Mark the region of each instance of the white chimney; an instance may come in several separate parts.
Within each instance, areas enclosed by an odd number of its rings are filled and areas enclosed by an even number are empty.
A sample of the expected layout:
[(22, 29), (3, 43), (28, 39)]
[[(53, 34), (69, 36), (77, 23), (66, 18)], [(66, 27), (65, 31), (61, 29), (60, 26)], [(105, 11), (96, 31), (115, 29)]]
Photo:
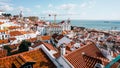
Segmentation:
[(66, 51), (66, 48), (64, 44), (62, 44), (60, 48), (61, 52), (61, 55), (65, 55)]

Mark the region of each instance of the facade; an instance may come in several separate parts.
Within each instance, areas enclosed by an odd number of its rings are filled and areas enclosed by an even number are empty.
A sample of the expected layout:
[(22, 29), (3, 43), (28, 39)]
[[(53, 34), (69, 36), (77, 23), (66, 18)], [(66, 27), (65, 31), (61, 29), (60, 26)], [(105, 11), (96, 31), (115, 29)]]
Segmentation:
[(66, 22), (65, 23), (61, 23), (59, 24), (62, 28), (63, 32), (65, 29), (67, 31), (71, 30), (71, 24)]
[(38, 26), (37, 28), (38, 34), (42, 35), (46, 35), (45, 34), (51, 35), (55, 33), (61, 34), (63, 30), (64, 31), (70, 31), (71, 29), (71, 24), (69, 23), (65, 22), (63, 23), (51, 24), (45, 25), (43, 24), (42, 26)]
[(0, 40), (8, 39), (9, 37), (9, 33), (8, 35), (7, 31), (4, 30), (0, 30)]

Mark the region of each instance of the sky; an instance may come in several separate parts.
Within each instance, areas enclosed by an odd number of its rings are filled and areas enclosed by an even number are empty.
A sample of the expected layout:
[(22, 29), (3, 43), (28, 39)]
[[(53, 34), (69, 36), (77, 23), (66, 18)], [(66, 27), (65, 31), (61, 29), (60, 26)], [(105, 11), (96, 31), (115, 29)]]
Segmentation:
[[(23, 16), (39, 16), (37, 17), (41, 18), (45, 17), (45, 19), (54, 19), (54, 15), (58, 15), (55, 17), (58, 19), (62, 19), (64, 20), (70, 18), (68, 19), (83, 20), (120, 20), (120, 0), (0, 0), (0, 10), (4, 10), (7, 13), (11, 13), (13, 15), (19, 14), (21, 10), (23, 12)], [(51, 14), (51, 17), (49, 17), (49, 14)]]

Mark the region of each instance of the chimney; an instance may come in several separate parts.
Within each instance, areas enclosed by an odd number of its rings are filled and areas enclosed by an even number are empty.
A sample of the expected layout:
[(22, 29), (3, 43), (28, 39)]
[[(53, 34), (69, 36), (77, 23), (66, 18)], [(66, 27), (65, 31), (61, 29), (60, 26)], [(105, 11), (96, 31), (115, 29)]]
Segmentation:
[(64, 45), (63, 43), (60, 47), (61, 55), (65, 55), (66, 51), (65, 43)]

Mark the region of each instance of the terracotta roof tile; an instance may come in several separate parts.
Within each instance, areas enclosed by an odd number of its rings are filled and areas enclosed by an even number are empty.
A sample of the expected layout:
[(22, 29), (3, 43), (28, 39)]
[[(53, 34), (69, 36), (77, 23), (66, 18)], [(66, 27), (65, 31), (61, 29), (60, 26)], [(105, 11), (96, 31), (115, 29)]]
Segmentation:
[(21, 35), (23, 34), (19, 31), (11, 31), (10, 34), (10, 36), (16, 36)]
[(0, 30), (0, 32), (6, 32), (6, 30)]
[[(101, 63), (99, 59), (93, 57), (103, 57), (101, 53), (95, 45), (89, 44), (91, 45), (87, 45), (83, 46), (80, 48), (74, 51), (67, 55), (65, 55), (65, 58), (76, 68), (90, 68), (94, 66), (96, 62), (97, 63), (99, 61)], [(84, 54), (90, 57), (85, 57), (89, 59), (85, 59), (82, 54), (82, 53), (86, 53)], [(92, 63), (89, 62), (94, 62), (93, 66)], [(86, 62), (87, 62), (87, 63), (86, 64)]]
[(34, 48), (42, 44), (42, 42), (37, 42), (36, 44), (35, 42), (33, 46), (30, 47)]
[(10, 36), (15, 36), (27, 34), (32, 33), (32, 32), (20, 31), (11, 31), (10, 34)]
[(25, 56), (21, 55), (20, 56), (23, 60), (25, 62), (35, 62), (32, 58), (26, 55)]
[[(56, 68), (56, 67), (51, 61), (48, 57), (43, 51), (42, 49), (36, 49), (38, 50), (34, 50), (26, 52), (25, 52), (18, 54), (6, 57), (2, 58), (0, 58), (0, 62), (1, 60), (0, 65), (1, 66), (4, 68), (13, 68), (12, 67), (13, 62), (17, 67), (18, 68), (22, 65), (20, 64), (24, 64), (23, 60), (24, 61), (23, 59), (25, 59), (25, 61), (33, 61), (33, 60), (37, 63), (33, 64), (33, 68)], [(21, 59), (22, 56), (22, 61)], [(19, 62), (21, 63), (18, 63)], [(7, 64), (7, 67), (6, 66)]]
[(54, 39), (59, 35), (57, 34), (53, 34), (52, 37)]
[(0, 49), (0, 58), (6, 57), (7, 55), (7, 50)]
[(8, 27), (8, 29), (12, 30), (13, 29), (17, 29), (21, 27), (18, 26), (12, 26)]
[(59, 40), (63, 38), (65, 36), (62, 35), (60, 35), (55, 38), (58, 40)]
[(59, 58), (61, 54), (59, 50), (58, 52), (53, 55), (57, 58)]
[(0, 25), (4, 23), (2, 22), (0, 22)]
[(35, 38), (25, 39), (28, 41), (33, 42), (37, 40), (36, 36)]
[(0, 40), (0, 44), (5, 44), (9, 42), (8, 39), (4, 39), (6, 40)]
[(8, 46), (12, 49), (16, 49), (18, 45), (19, 46), (21, 44), (12, 44), (14, 45), (10, 45)]
[(16, 40), (15, 36), (14, 38), (9, 38), (9, 40)]
[(41, 36), (41, 40), (50, 40), (51, 36)]
[(52, 44), (47, 43), (43, 42), (38, 42), (40, 43), (35, 43), (34, 46), (30, 46), (33, 48), (34, 48), (42, 44), (46, 46), (45, 47), (49, 50), (56, 50)]
[(47, 43), (43, 42), (42, 42), (45, 46), (47, 48), (50, 50), (55, 50), (55, 49), (52, 44)]
[(27, 34), (27, 32), (25, 31), (19, 31), (23, 34)]

